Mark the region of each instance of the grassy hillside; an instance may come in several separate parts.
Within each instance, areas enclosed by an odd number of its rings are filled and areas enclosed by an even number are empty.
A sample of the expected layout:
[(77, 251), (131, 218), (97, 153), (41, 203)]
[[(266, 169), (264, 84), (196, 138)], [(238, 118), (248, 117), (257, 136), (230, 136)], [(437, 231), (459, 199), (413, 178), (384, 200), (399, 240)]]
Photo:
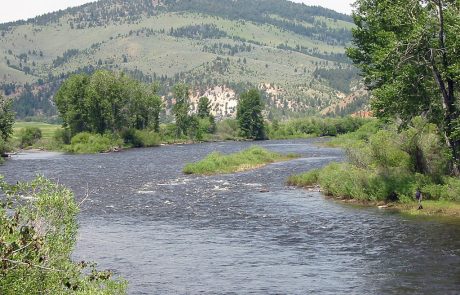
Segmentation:
[(325, 9), (311, 7), (282, 0), (241, 0), (237, 1), (207, 0), (178, 1), (138, 0), (132, 1), (105, 0), (34, 18), (30, 20), (0, 25), (0, 84), (6, 94), (17, 98), (16, 109), (19, 117), (38, 115), (52, 116), (54, 112), (50, 99), (63, 79), (73, 72), (91, 72), (99, 68), (123, 71), (137, 79), (147, 82), (160, 81), (166, 100), (170, 100), (169, 87), (180, 81), (190, 83), (198, 96), (217, 86), (232, 90), (213, 102), (221, 115), (232, 115), (233, 110), (227, 106), (235, 94), (250, 87), (258, 87), (266, 93), (267, 109), (273, 117), (301, 112), (317, 113), (333, 105), (340, 105), (339, 101), (354, 90), (358, 77), (344, 54), (344, 48), (349, 41), (352, 24), (350, 17)]

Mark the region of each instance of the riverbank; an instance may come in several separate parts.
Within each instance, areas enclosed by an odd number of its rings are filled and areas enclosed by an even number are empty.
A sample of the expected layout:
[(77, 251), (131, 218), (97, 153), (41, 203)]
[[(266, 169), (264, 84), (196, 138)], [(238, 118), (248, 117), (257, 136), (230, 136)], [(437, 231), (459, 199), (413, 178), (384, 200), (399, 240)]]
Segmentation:
[(326, 189), (322, 189), (318, 182), (318, 177), (317, 170), (314, 171), (292, 176), (288, 179), (287, 184), (310, 191), (317, 191), (322, 193), (327, 198), (341, 203), (366, 207), (375, 207), (384, 210), (390, 210), (413, 216), (438, 216), (455, 218), (460, 220), (460, 202), (456, 201), (440, 200), (423, 200), (422, 203), (423, 209), (418, 210), (418, 202), (414, 200), (406, 199), (403, 201), (376, 200), (362, 199), (350, 197), (345, 197), (342, 195), (335, 195)]
[(406, 203), (394, 202), (386, 202), (366, 201), (354, 199), (334, 197), (332, 196), (324, 196), (327, 198), (341, 203), (366, 207), (375, 207), (384, 210), (389, 210), (412, 216), (434, 216), (455, 218), (460, 220), (460, 203), (452, 201), (442, 201), (428, 200), (422, 201), (422, 205), (423, 209), (418, 209), (418, 202), (415, 201)]
[(226, 155), (216, 152), (211, 153), (202, 160), (195, 163), (190, 163), (185, 166), (183, 170), (184, 174), (194, 174), (209, 175), (230, 173), (239, 172), (256, 169), (271, 163), (289, 160), (299, 157), (293, 154), (284, 155), (266, 150), (266, 149), (257, 146), (253, 146), (240, 152)]

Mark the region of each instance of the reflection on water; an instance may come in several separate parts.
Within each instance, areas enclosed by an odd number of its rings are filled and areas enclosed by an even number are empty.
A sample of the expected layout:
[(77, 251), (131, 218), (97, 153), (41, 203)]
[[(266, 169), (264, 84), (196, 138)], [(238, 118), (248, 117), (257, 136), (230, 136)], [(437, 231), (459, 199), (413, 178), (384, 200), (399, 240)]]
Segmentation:
[(129, 280), (131, 294), (249, 294), (345, 294), (457, 294), (460, 287), (460, 229), (458, 224), (440, 222), (436, 219), (412, 219), (396, 214), (371, 208), (355, 208), (324, 199), (317, 193), (291, 189), (284, 186), (284, 180), (290, 174), (322, 166), (331, 161), (340, 161), (344, 157), (340, 150), (315, 147), (312, 140), (272, 141), (257, 143), (272, 150), (287, 153), (301, 153), (302, 159), (269, 165), (259, 170), (229, 175), (204, 177), (184, 175), (180, 172), (185, 163), (198, 160), (211, 151), (234, 152), (247, 147), (250, 143), (216, 143), (134, 150), (106, 155), (62, 155), (21, 161), (16, 158), (0, 168), (0, 172), (6, 175), (8, 180), (30, 179), (38, 172), (73, 187), (80, 199), (88, 190), (90, 197), (84, 204), (79, 218), (80, 230), (74, 259), (98, 261), (100, 267), (111, 269)]

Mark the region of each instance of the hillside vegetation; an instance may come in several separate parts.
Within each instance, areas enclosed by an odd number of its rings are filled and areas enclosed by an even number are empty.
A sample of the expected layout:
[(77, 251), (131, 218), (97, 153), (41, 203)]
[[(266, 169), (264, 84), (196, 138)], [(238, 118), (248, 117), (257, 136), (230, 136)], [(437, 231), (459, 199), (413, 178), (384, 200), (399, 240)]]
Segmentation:
[[(344, 106), (338, 102), (359, 89), (357, 72), (345, 54), (345, 46), (350, 43), (352, 23), (351, 17), (326, 9), (298, 4), (282, 0), (244, 0), (234, 1), (196, 0), (188, 1), (102, 0), (97, 2), (41, 16), (33, 19), (0, 25), (0, 86), (6, 95), (16, 98), (15, 109), (19, 118), (36, 116), (49, 117), (57, 113), (51, 100), (63, 79), (76, 72), (91, 73), (98, 69), (105, 69), (124, 72), (135, 79), (150, 83), (156, 80), (162, 84), (161, 94), (167, 106), (171, 107), (171, 87), (178, 82), (190, 83), (195, 94), (192, 103), (196, 107), (198, 98), (206, 94), (211, 100), (213, 114), (222, 117), (235, 116), (237, 94), (254, 87), (263, 90), (269, 117), (281, 117), (300, 112), (314, 114), (326, 109), (332, 112), (341, 112)], [(347, 114), (360, 109), (365, 101), (361, 96), (353, 98), (361, 102), (346, 109)]]

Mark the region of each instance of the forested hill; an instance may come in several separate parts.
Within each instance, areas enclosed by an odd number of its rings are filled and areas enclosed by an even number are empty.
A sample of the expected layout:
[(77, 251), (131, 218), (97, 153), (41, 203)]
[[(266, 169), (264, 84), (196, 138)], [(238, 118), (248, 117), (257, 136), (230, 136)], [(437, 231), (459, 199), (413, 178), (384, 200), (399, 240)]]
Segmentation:
[(317, 113), (322, 112), (348, 113), (361, 109), (366, 102), (365, 92), (359, 91), (359, 79), (356, 71), (344, 54), (344, 47), (350, 43), (352, 23), (351, 17), (320, 7), (313, 7), (282, 0), (102, 0), (81, 6), (43, 15), (26, 21), (0, 24), (0, 84), (5, 94), (16, 99), (15, 107), (19, 117), (42, 115), (51, 116), (55, 114), (52, 97), (64, 78), (75, 72), (92, 72), (100, 68), (123, 72), (145, 82), (160, 81), (166, 102), (171, 103), (169, 88), (177, 82), (189, 83), (195, 92), (192, 101), (203, 94), (211, 98), (216, 115), (231, 116), (235, 111), (237, 93), (252, 87), (257, 87), (265, 93), (268, 115), (274, 117), (289, 116), (299, 112)]

